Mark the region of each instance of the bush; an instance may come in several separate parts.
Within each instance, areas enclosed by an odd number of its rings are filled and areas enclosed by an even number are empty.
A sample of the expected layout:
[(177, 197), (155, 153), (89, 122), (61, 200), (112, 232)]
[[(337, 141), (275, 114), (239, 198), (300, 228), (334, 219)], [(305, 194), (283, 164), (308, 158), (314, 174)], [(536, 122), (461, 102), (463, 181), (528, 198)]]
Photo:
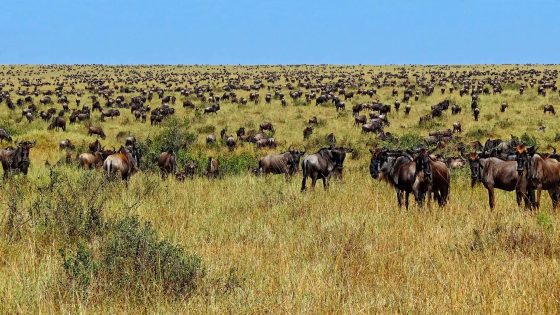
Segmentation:
[(108, 291), (127, 292), (132, 292), (139, 296), (153, 292), (151, 289), (162, 289), (164, 293), (177, 297), (192, 293), (196, 288), (198, 279), (204, 275), (204, 271), (201, 258), (195, 255), (189, 255), (181, 248), (166, 240), (160, 240), (157, 235), (156, 230), (148, 223), (141, 224), (137, 217), (126, 217), (110, 224), (107, 235), (101, 246), (101, 252), (100, 275)]

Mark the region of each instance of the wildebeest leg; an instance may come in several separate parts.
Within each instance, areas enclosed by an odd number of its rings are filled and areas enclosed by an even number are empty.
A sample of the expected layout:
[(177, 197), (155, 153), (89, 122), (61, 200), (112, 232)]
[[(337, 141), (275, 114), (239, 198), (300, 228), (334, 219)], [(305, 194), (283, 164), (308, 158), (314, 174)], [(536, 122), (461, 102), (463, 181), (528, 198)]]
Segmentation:
[(490, 186), (491, 187), (487, 187), (488, 191), (489, 199), (489, 205), (491, 209), (494, 209), (495, 203), (494, 188)]

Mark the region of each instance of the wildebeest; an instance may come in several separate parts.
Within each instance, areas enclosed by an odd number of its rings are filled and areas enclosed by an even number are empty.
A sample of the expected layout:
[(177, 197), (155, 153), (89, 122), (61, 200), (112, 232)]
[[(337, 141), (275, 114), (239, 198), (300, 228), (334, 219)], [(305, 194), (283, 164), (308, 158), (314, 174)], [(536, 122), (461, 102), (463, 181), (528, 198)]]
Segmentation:
[(462, 131), (462, 127), (460, 122), (456, 122), (454, 123), (453, 124), (453, 133), (458, 132), (456, 133), (461, 133)]
[(531, 189), (536, 190), (536, 197), (534, 201), (534, 207), (539, 208), (542, 190), (548, 190), (551, 197), (554, 209), (558, 206), (558, 190), (560, 187), (560, 163), (557, 159), (551, 158), (546, 158), (534, 152), (534, 147), (527, 147), (523, 144), (519, 144), (516, 149), (517, 165), (517, 171), (524, 179), (528, 181), (528, 186), (521, 186), (522, 193), (530, 195), (532, 193), (527, 191)]
[(88, 136), (95, 135), (100, 137), (103, 139), (107, 138), (102, 128), (101, 127), (97, 127), (91, 126), (89, 127), (88, 128)]
[(66, 120), (62, 117), (58, 116), (54, 118), (48, 127), (48, 130), (53, 130), (51, 129), (57, 130), (61, 129), (64, 131), (66, 131)]
[(160, 170), (162, 178), (166, 177), (169, 174), (178, 172), (177, 171), (176, 153), (172, 150), (167, 150), (169, 151), (163, 152), (161, 153), (158, 159), (158, 166)]
[(308, 127), (305, 128), (303, 132), (303, 136), (304, 140), (310, 139), (309, 138), (313, 132), (313, 128), (308, 126)]
[(62, 150), (73, 150), (75, 149), (75, 145), (68, 139), (66, 139), (59, 142), (59, 149)]
[(20, 172), (27, 176), (27, 172), (30, 165), (29, 155), (31, 148), (35, 147), (35, 142), (23, 141), (18, 143), (15, 149), (0, 149), (0, 160), (2, 164), (3, 170), (3, 175), (4, 179), (7, 179), (9, 174)]
[(259, 160), (259, 164), (256, 173), (259, 174), (279, 174), (292, 175), (298, 171), (300, 158), (305, 154), (305, 151), (293, 150), (291, 148), (286, 152), (278, 154), (274, 154), (268, 155)]
[(415, 180), (412, 188), (419, 206), (422, 206), (424, 198), (427, 194), (429, 201), (433, 195), (441, 208), (447, 203), (450, 189), (450, 174), (446, 165), (442, 162), (433, 160), (427, 150), (421, 149), (414, 158), (415, 166)]
[(0, 131), (0, 143), (2, 143), (5, 139), (8, 142), (12, 142), (12, 138), (5, 129), (1, 128)]
[(507, 191), (516, 191), (516, 197), (518, 205), (521, 205), (521, 201), (525, 200), (526, 207), (530, 205), (529, 194), (522, 193), (528, 191), (528, 184), (518, 172), (516, 161), (506, 161), (493, 157), (483, 158), (476, 152), (471, 152), (468, 157), (471, 174), (471, 187), (475, 186), (476, 182), (481, 182), (488, 191), (489, 205), (492, 210), (495, 206), (495, 196), (494, 189), (499, 189)]
[(544, 111), (545, 115), (547, 113), (552, 113), (550, 114), (555, 115), (555, 110), (553, 105), (545, 105), (544, 107)]
[(212, 106), (208, 107), (205, 108), (203, 114), (207, 114), (212, 113), (217, 114), (217, 113), (220, 109), (220, 105), (218, 104), (213, 104)]
[(322, 148), (316, 153), (305, 157), (302, 163), (302, 170), (303, 178), (301, 191), (306, 190), (306, 185), (307, 177), (310, 177), (312, 181), (311, 186), (314, 189), (317, 179), (322, 179), (325, 190), (329, 185), (328, 181), (332, 172), (338, 169), (342, 169), (347, 150), (344, 148)]
[(122, 180), (128, 180), (132, 175), (138, 171), (137, 162), (132, 153), (127, 150), (122, 146), (117, 152), (107, 157), (103, 163), (103, 168), (107, 175), (110, 176), (115, 173), (120, 173)]
[(208, 157), (207, 167), (206, 170), (206, 174), (209, 179), (213, 179), (218, 177), (219, 175), (219, 161), (211, 157)]
[(403, 152), (392, 152), (384, 148), (379, 148), (375, 149), (369, 149), (372, 155), (370, 163), (370, 175), (375, 179), (381, 179), (387, 181), (390, 185), (394, 187), (397, 194), (397, 199), (399, 207), (402, 207), (403, 199), (403, 193), (405, 196), (405, 206), (408, 210), (409, 204), (409, 196), (413, 191), (413, 186), (415, 181), (416, 167), (412, 157), (408, 154)]

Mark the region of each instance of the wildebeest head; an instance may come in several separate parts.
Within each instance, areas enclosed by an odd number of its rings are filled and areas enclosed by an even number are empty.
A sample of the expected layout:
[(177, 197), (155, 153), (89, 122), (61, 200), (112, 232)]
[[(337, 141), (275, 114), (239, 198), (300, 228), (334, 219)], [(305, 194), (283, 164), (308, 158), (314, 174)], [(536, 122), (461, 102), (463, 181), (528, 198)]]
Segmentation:
[(534, 146), (528, 147), (524, 144), (520, 144), (516, 147), (515, 151), (517, 164), (517, 171), (518, 173), (522, 173), (526, 168), (529, 169), (531, 160), (530, 158), (535, 152)]

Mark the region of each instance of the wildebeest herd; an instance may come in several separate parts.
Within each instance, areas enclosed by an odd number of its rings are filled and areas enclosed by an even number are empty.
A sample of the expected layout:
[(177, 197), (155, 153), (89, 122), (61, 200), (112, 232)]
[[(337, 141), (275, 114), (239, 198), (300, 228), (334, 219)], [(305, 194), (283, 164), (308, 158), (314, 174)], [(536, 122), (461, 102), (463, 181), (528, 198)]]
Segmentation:
[[(217, 67), (210, 72), (192, 68), (188, 71), (151, 67), (144, 71), (123, 67), (108, 70), (100, 66), (74, 67), (46, 66), (35, 68), (3, 67), (0, 73), (0, 102), (8, 109), (3, 117), (15, 121), (22, 129), (41, 118), (50, 134), (67, 133), (69, 129), (83, 126), (83, 136), (96, 137), (86, 151), (76, 152), (76, 145), (66, 136), (57, 146), (66, 153), (65, 162), (75, 163), (84, 169), (101, 169), (108, 175), (117, 174), (125, 181), (141, 169), (142, 153), (135, 138), (129, 137), (117, 147), (106, 148), (99, 139), (106, 141), (105, 125), (124, 117), (128, 124), (143, 125), (147, 128), (157, 128), (169, 118), (177, 115), (179, 109), (199, 120), (224, 116), (223, 111), (252, 106), (264, 106), (263, 111), (283, 111), (271, 105), (276, 102), (282, 107), (299, 106), (312, 113), (315, 108), (331, 108), (336, 118), (344, 121), (348, 129), (358, 129), (364, 142), (339, 144), (334, 132), (325, 128), (325, 122), (334, 118), (323, 117), (316, 112), (302, 120), (305, 126), (298, 131), (301, 142), (279, 138), (277, 131), (291, 128), (265, 119), (256, 125), (240, 126), (234, 134), (228, 134), (228, 127), (223, 127), (218, 135), (212, 133), (200, 134), (208, 147), (222, 146), (232, 153), (242, 146), (251, 145), (256, 150), (276, 151), (279, 146), (287, 149), (264, 155), (250, 171), (257, 175), (284, 174), (287, 178), (301, 171), (302, 177), (301, 191), (306, 190), (308, 177), (313, 188), (319, 179), (327, 189), (331, 178), (341, 178), (347, 154), (355, 155), (363, 148), (371, 151), (369, 170), (371, 177), (385, 180), (395, 189), (399, 206), (409, 206), (409, 195), (413, 194), (418, 206), (433, 199), (441, 208), (449, 202), (451, 194), (451, 171), (468, 166), (471, 173), (471, 186), (481, 183), (488, 191), (490, 208), (495, 206), (495, 189), (515, 191), (518, 204), (531, 208), (539, 208), (542, 190), (547, 190), (555, 208), (560, 197), (560, 162), (557, 153), (543, 153), (513, 135), (510, 140), (488, 139), (483, 145), (473, 137), (463, 137), (465, 122), (484, 127), (483, 116), (502, 115), (514, 111), (514, 105), (502, 100), (498, 111), (490, 113), (484, 98), (491, 95), (498, 97), (505, 92), (521, 97), (534, 90), (541, 99), (550, 100), (550, 95), (558, 93), (556, 81), (559, 72), (553, 68), (520, 67), (473, 69), (443, 67), (429, 68), (403, 67), (388, 71), (349, 67), (249, 67), (233, 70), (226, 67)], [(9, 142), (8, 147), (0, 151), (0, 157), (6, 178), (13, 173), (27, 173), (32, 161), (28, 155), (37, 142), (26, 140), (13, 142), (15, 138), (6, 127), (0, 130), (0, 143)], [(186, 160), (181, 168), (177, 149), (165, 148), (155, 160), (162, 177), (174, 176), (181, 181), (197, 176), (196, 161)], [(405, 147), (399, 133), (402, 123), (414, 111), (418, 113), (417, 126), (426, 130), (427, 134), (421, 144)], [(208, 156), (203, 174), (212, 179), (221, 177), (220, 156)], [(433, 103), (424, 111), (415, 108), (416, 103), (437, 94), (445, 98)], [(554, 105), (546, 103), (540, 107), (540, 115), (556, 115)], [(441, 130), (442, 119), (447, 113), (453, 117), (462, 117)], [(468, 105), (462, 106), (456, 99), (466, 99)], [(540, 132), (547, 126), (540, 124)], [(383, 92), (390, 95), (382, 99)]]

